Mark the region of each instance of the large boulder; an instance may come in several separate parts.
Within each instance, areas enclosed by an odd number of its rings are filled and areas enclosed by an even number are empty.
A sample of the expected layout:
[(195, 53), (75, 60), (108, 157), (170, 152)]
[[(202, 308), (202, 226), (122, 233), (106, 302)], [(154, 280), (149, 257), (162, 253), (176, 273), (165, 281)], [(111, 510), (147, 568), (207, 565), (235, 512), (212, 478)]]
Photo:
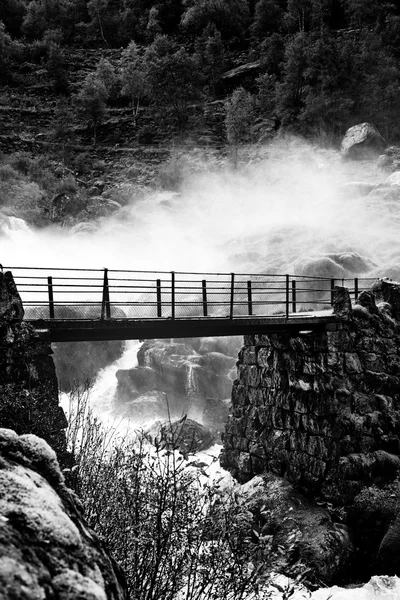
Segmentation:
[[(164, 418), (167, 408), (172, 418), (178, 418), (183, 414), (201, 422), (207, 421), (207, 426), (211, 426), (214, 433), (221, 432), (227, 413), (225, 400), (230, 399), (232, 382), (236, 374), (235, 368), (237, 351), (236, 338), (234, 343), (223, 342), (215, 338), (198, 338), (183, 340), (151, 340), (144, 342), (138, 353), (138, 366), (131, 369), (122, 369), (117, 371), (118, 384), (114, 405), (115, 411), (128, 415), (133, 419), (145, 420), (146, 413), (145, 406), (147, 401), (149, 407), (148, 420), (155, 418)], [(214, 422), (210, 411), (212, 406), (216, 406), (216, 418)]]
[(269, 552), (266, 559), (271, 570), (293, 577), (296, 577), (309, 571), (307, 578), (328, 583), (334, 581), (345, 572), (349, 565), (349, 561), (353, 553), (353, 546), (346, 526), (333, 522), (327, 510), (308, 501), (304, 496), (297, 492), (289, 482), (282, 478), (269, 473), (264, 476), (258, 476), (236, 489), (239, 500), (254, 516), (254, 528), (258, 538), (269, 544)]
[(184, 417), (178, 420), (172, 421), (161, 421), (156, 423), (146, 431), (145, 435), (156, 447), (172, 450), (177, 448), (186, 459), (190, 453), (191, 454), (208, 449), (214, 442), (214, 437), (208, 429), (196, 421)]
[(57, 598), (63, 600), (127, 600), (128, 596), (125, 580), (118, 567), (109, 556), (95, 533), (89, 529), (84, 520), (81, 504), (66, 486), (54, 452), (43, 440), (33, 435), (18, 436), (13, 430), (0, 429), (0, 521), (0, 596), (2, 600), (42, 600), (46, 598)]
[(378, 156), (386, 146), (384, 139), (374, 125), (366, 122), (354, 126), (348, 129), (341, 143), (341, 153), (344, 158), (359, 160)]

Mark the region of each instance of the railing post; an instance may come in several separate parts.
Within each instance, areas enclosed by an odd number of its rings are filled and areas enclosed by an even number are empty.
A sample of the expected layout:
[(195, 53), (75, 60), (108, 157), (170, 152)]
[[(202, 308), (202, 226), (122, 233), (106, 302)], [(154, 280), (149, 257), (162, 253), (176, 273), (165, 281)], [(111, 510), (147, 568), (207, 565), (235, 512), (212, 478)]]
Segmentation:
[(333, 305), (334, 292), (335, 284), (335, 279), (331, 279), (331, 305)]
[(157, 293), (157, 317), (162, 317), (162, 313), (161, 294), (161, 280), (159, 279), (158, 278), (156, 283)]
[(292, 280), (292, 312), (295, 313), (296, 313), (296, 280)]
[(358, 278), (355, 278), (354, 281), (354, 290), (355, 300), (357, 300), (359, 293), (359, 282)]
[(289, 312), (290, 294), (290, 278), (288, 274), (286, 274), (286, 317), (288, 320), (289, 316)]
[(50, 319), (54, 319), (55, 317), (54, 307), (53, 286), (52, 278), (50, 275), (48, 278), (48, 288), (49, 308), (49, 313)]
[(207, 297), (206, 280), (202, 280), (202, 290), (203, 310), (203, 316), (207, 317), (208, 315), (207, 301)]
[(108, 270), (106, 267), (104, 270), (103, 289), (102, 300), (101, 319), (110, 319), (111, 317), (110, 302), (109, 289), (108, 274)]
[(252, 285), (251, 280), (248, 280), (247, 282), (247, 286), (248, 306), (248, 315), (251, 316), (253, 315), (252, 304)]
[(171, 274), (171, 319), (174, 320), (175, 318), (175, 272), (172, 271)]
[(232, 319), (233, 319), (234, 306), (234, 290), (235, 278), (235, 274), (233, 273), (231, 273), (231, 283), (230, 302), (230, 313), (229, 318)]

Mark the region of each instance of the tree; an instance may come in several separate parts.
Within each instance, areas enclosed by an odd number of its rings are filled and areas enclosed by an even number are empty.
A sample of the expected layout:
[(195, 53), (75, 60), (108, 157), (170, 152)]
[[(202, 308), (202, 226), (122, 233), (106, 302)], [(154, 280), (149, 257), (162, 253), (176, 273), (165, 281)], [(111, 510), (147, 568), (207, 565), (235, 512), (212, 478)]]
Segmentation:
[(256, 5), (253, 21), (251, 27), (252, 35), (257, 39), (264, 39), (264, 38), (280, 29), (284, 12), (279, 0), (259, 0)]
[(26, 10), (26, 3), (22, 0), (2, 0), (0, 8), (0, 19), (4, 24), (7, 32), (13, 36), (21, 36), (21, 28), (23, 20)]
[(236, 37), (240, 38), (244, 36), (249, 19), (249, 4), (248, 0), (225, 0), (222, 2), (219, 0), (183, 0), (185, 11), (182, 16), (181, 24), (185, 29), (196, 32), (200, 32), (212, 22), (226, 40), (232, 37)]
[(221, 34), (216, 28), (214, 24), (209, 24), (204, 30), (201, 36), (196, 39), (195, 46), (196, 55), (202, 65), (203, 74), (206, 82), (206, 87), (215, 95), (217, 92), (217, 86), (225, 69), (225, 50)]
[(6, 82), (12, 78), (12, 67), (13, 63), (22, 53), (22, 47), (19, 42), (15, 42), (7, 32), (4, 23), (0, 20), (0, 82)]
[(238, 157), (238, 145), (251, 140), (251, 130), (254, 113), (254, 109), (252, 96), (241, 87), (234, 91), (230, 98), (226, 101), (225, 106), (226, 113), (225, 122), (227, 139), (232, 148), (233, 164), (235, 169), (237, 167)]
[(96, 67), (95, 75), (99, 80), (103, 82), (104, 86), (107, 91), (108, 96), (107, 97), (111, 99), (115, 99), (119, 95), (120, 87), (120, 82), (116, 70), (109, 60), (105, 58), (101, 58)]
[(74, 17), (70, 3), (66, 0), (32, 0), (28, 5), (26, 13), (23, 21), (22, 28), (23, 33), (29, 38), (34, 39), (42, 38), (45, 34), (47, 30), (59, 30), (64, 38), (68, 37), (69, 31), (72, 25), (71, 21)]
[(130, 97), (131, 101), (134, 123), (136, 127), (140, 101), (146, 94), (148, 90), (148, 85), (145, 66), (143, 57), (139, 51), (138, 46), (132, 41), (122, 54), (121, 61), (122, 65), (121, 72), (122, 94)]
[(305, 87), (305, 82), (304, 77), (307, 66), (307, 56), (308, 36), (305, 32), (301, 32), (293, 36), (286, 45), (285, 50), (285, 57), (283, 65), (283, 71), (282, 80), (277, 86), (277, 111), (283, 125), (295, 122), (304, 105)]
[(186, 126), (188, 119), (188, 112), (189, 102), (199, 97), (199, 66), (195, 58), (188, 53), (184, 47), (176, 46), (174, 42), (165, 36), (159, 36), (147, 50), (145, 54), (146, 74), (152, 98), (159, 106), (171, 106), (178, 123), (181, 134)]
[(93, 22), (96, 22), (98, 25), (101, 37), (107, 46), (110, 46), (104, 35), (104, 30), (103, 25), (108, 7), (108, 0), (89, 0), (87, 7), (90, 16)]
[(289, 31), (304, 33), (309, 27), (311, 11), (311, 0), (288, 0), (287, 5), (287, 10), (284, 16), (285, 24)]
[(106, 110), (106, 100), (108, 96), (108, 93), (104, 84), (93, 72), (87, 76), (76, 98), (76, 104), (79, 116), (92, 125), (93, 129), (93, 143), (96, 144), (97, 134), (97, 128), (105, 114)]

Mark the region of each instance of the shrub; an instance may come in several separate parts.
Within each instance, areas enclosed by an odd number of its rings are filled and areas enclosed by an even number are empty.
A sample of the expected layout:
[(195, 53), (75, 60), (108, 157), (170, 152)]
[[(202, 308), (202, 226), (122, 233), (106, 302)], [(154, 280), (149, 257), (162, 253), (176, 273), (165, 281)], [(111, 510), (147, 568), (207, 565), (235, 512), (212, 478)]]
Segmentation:
[(0, 164), (0, 182), (5, 183), (19, 179), (19, 175), (17, 171), (9, 164)]
[(76, 408), (70, 418), (68, 433), (70, 448), (75, 456), (76, 464), (69, 473), (71, 481), (82, 500), (89, 523), (104, 540), (116, 559), (125, 570), (132, 598), (143, 600), (171, 600), (180, 597), (190, 600), (205, 598), (239, 600), (244, 597), (255, 597), (255, 583), (261, 567), (257, 567), (256, 552), (263, 548), (251, 539), (251, 516), (237, 501), (233, 493), (222, 493), (217, 483), (210, 483), (188, 467), (182, 456), (170, 448), (163, 449), (151, 446), (142, 434), (120, 437), (114, 427), (107, 431), (88, 407), (88, 391), (78, 393)]

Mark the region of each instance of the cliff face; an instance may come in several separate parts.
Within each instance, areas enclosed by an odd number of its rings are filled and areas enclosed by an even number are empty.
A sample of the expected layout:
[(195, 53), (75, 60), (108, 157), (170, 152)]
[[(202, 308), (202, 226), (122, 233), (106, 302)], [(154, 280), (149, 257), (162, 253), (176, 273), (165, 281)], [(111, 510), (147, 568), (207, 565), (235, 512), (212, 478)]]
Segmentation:
[(328, 497), (339, 493), (341, 503), (352, 500), (367, 482), (393, 479), (400, 468), (400, 368), (400, 287), (383, 281), (378, 290), (362, 293), (353, 309), (344, 289), (337, 288), (334, 311), (344, 318), (341, 329), (333, 332), (307, 333), (292, 338), (287, 335), (247, 335), (238, 360), (238, 377), (233, 386), (232, 411), (227, 424), (224, 439), (223, 465), (242, 481), (265, 471), (273, 472), (311, 492), (322, 492)]
[(44, 333), (40, 335), (29, 325), (23, 321), (24, 312), (21, 300), (10, 272), (0, 273), (0, 427), (14, 429), (18, 434), (31, 433), (36, 434), (45, 439), (56, 451), (61, 459), (66, 450), (64, 429), (68, 426), (64, 414), (58, 403), (58, 387), (54, 364), (51, 355), (51, 346)]

